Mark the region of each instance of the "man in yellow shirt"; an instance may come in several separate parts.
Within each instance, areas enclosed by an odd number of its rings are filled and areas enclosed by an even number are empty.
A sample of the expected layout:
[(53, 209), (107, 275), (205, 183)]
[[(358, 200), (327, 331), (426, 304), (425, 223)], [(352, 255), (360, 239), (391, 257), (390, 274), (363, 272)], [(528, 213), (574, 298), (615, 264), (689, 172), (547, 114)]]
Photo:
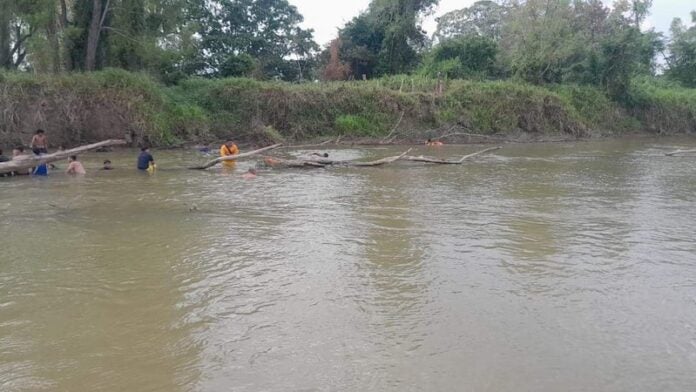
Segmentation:
[[(228, 141), (220, 147), (220, 156), (223, 157), (231, 156), (239, 154), (239, 149), (236, 144), (232, 141)], [(236, 161), (232, 160), (233, 161), (223, 161), (223, 167), (228, 168), (234, 168), (236, 165)]]

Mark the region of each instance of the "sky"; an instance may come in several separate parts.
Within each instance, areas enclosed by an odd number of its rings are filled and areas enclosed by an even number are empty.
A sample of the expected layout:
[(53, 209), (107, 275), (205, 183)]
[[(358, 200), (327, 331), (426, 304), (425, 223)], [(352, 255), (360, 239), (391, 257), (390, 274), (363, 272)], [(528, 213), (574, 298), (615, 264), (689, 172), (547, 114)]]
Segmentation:
[[(367, 8), (370, 0), (289, 0), (290, 3), (296, 6), (305, 18), (303, 27), (315, 29), (315, 40), (323, 46), (336, 37), (337, 29)], [(646, 27), (654, 27), (659, 31), (668, 33), (670, 25), (674, 17), (679, 17), (686, 22), (690, 21), (690, 11), (696, 9), (696, 2), (692, 0), (654, 0), (651, 14), (645, 24)], [(441, 0), (433, 16), (424, 21), (424, 26), (430, 35), (436, 28), (435, 17), (453, 10), (464, 8), (475, 2), (475, 0)]]

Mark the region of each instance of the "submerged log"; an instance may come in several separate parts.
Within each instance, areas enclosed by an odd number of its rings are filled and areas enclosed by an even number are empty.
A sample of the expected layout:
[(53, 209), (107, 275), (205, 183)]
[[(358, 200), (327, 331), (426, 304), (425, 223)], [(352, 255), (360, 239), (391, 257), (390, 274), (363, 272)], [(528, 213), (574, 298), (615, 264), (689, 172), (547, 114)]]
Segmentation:
[(277, 144), (270, 146), (249, 152), (230, 156), (222, 157), (212, 160), (201, 166), (190, 167), (189, 170), (205, 170), (211, 167), (215, 166), (220, 163), (228, 161), (234, 161), (246, 158), (260, 154), (264, 152), (279, 148), (283, 144)]
[(34, 155), (28, 155), (18, 159), (14, 159), (8, 162), (0, 163), (0, 174), (23, 171), (41, 165), (65, 159), (70, 156), (97, 149), (104, 147), (119, 145), (125, 145), (127, 141), (116, 139), (114, 140), (108, 140), (92, 144), (61, 151), (50, 154), (46, 154), (38, 156)]
[(395, 162), (405, 157), (411, 150), (411, 148), (398, 156), (394, 156), (381, 159), (375, 161), (367, 162), (359, 162), (349, 161), (345, 163), (350, 166), (361, 167), (370, 167), (379, 166)]
[(679, 150), (671, 152), (664, 154), (667, 156), (673, 156), (681, 154), (694, 153), (696, 153), (696, 149), (693, 149), (689, 150)]
[(405, 157), (406, 160), (420, 162), (437, 164), (458, 165), (463, 164), (467, 160), (491, 151), (500, 150), (502, 147), (498, 146), (486, 149), (470, 154), (464, 156), (458, 160), (445, 160), (427, 157), (421, 156), (409, 156)]
[(268, 156), (264, 157), (264, 160), (267, 165), (272, 167), (295, 168), (323, 168), (329, 166), (369, 167), (379, 166), (389, 164), (401, 159), (407, 155), (411, 150), (411, 148), (400, 155), (388, 157), (373, 161), (365, 162), (357, 162), (353, 160), (336, 161), (324, 158), (310, 159), (286, 159)]

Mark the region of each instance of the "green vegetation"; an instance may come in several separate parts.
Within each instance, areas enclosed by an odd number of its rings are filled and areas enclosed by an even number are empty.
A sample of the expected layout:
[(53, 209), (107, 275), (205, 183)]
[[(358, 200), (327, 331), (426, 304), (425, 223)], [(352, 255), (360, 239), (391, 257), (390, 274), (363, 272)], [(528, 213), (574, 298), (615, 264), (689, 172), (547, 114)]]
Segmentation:
[(241, 141), (259, 143), (300, 140), (341, 135), (346, 139), (367, 137), (380, 138), (388, 134), (403, 114), (398, 133), (400, 139), (418, 141), (437, 134), (424, 131), (457, 124), (471, 133), (494, 134), (526, 133), (541, 138), (552, 135), (583, 136), (598, 134), (616, 134), (639, 130), (668, 133), (696, 132), (696, 91), (665, 82), (659, 83), (648, 78), (636, 80), (631, 90), (636, 109), (629, 110), (608, 98), (602, 91), (592, 86), (554, 85), (543, 87), (508, 81), (477, 81), (451, 80), (444, 82), (443, 93), (437, 91), (437, 80), (423, 77), (397, 76), (365, 82), (334, 82), (310, 84), (295, 84), (284, 82), (265, 82), (242, 78), (214, 79), (194, 78), (183, 80), (176, 86), (166, 86), (145, 75), (113, 69), (93, 73), (56, 76), (37, 76), (19, 73), (0, 74), (0, 120), (3, 125), (0, 144), (20, 143), (33, 129), (43, 126), (50, 130), (55, 143), (75, 144), (81, 141), (123, 136), (126, 132), (138, 141), (160, 145), (171, 145), (186, 141), (213, 141), (233, 136)]
[[(0, 0), (0, 83), (0, 143), (19, 143), (36, 127), (50, 128), (55, 142), (71, 143), (91, 139), (128, 135), (140, 142), (170, 145), (182, 142), (234, 137), (254, 143), (332, 136), (380, 138), (389, 133), (399, 121), (398, 136), (414, 140), (436, 135), (425, 130), (458, 126), (470, 133), (582, 136), (643, 130), (664, 133), (696, 131), (696, 27), (675, 19), (669, 40), (653, 30), (640, 29), (652, 6), (652, 0), (615, 0), (610, 8), (600, 0), (571, 0), (481, 1), (439, 17), (436, 34), (429, 38), (418, 23), (439, 1), (435, 0), (372, 0), (368, 8), (339, 29), (337, 39), (321, 52), (310, 31), (301, 27), (302, 14), (286, 0)], [(659, 70), (658, 53), (665, 53), (665, 66)]]

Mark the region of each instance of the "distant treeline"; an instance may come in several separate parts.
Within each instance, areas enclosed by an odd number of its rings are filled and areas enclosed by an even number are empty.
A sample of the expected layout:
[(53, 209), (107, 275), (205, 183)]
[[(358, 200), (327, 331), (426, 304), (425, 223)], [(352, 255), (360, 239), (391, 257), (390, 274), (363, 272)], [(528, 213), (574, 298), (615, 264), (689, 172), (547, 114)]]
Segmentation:
[[(475, 79), (517, 79), (537, 85), (567, 83), (598, 86), (613, 98), (625, 99), (631, 78), (661, 73), (687, 87), (696, 87), (696, 25), (676, 19), (672, 26), (670, 39), (657, 32), (640, 28), (650, 12), (653, 0), (616, 0), (610, 9), (600, 0), (533, 0), (479, 1), (467, 8), (451, 12), (439, 18), (436, 33), (430, 38), (418, 23), (437, 5), (438, 0), (373, 0), (366, 10), (339, 29), (336, 40), (322, 50), (313, 39), (313, 30), (300, 27), (303, 18), (296, 8), (283, 0), (3, 0), (0, 4), (0, 67), (40, 73), (55, 73), (116, 68), (149, 73), (167, 84), (174, 84), (187, 77), (250, 77), (258, 80), (279, 79), (286, 81), (369, 79), (396, 74), (419, 74), (436, 77)], [(664, 70), (658, 70), (657, 56), (666, 54)]]
[(303, 19), (296, 8), (284, 0), (0, 0), (0, 144), (19, 142), (37, 126), (55, 130), (53, 140), (84, 141), (127, 133), (159, 145), (191, 140), (203, 140), (235, 134), (252, 141), (259, 139), (301, 139), (331, 135), (381, 137), (398, 123), (402, 136), (423, 137), (429, 130), (452, 126), (483, 134), (509, 133), (582, 135), (642, 130), (665, 133), (696, 132), (696, 11), (690, 24), (675, 18), (669, 39), (656, 31), (641, 28), (652, 7), (652, 0), (618, 0), (609, 8), (600, 0), (572, 0), (482, 1), (439, 17), (436, 34), (427, 37), (419, 23), (432, 10), (438, 0), (373, 0), (367, 9), (340, 29), (331, 44), (322, 50), (313, 39), (313, 31), (299, 27)]

